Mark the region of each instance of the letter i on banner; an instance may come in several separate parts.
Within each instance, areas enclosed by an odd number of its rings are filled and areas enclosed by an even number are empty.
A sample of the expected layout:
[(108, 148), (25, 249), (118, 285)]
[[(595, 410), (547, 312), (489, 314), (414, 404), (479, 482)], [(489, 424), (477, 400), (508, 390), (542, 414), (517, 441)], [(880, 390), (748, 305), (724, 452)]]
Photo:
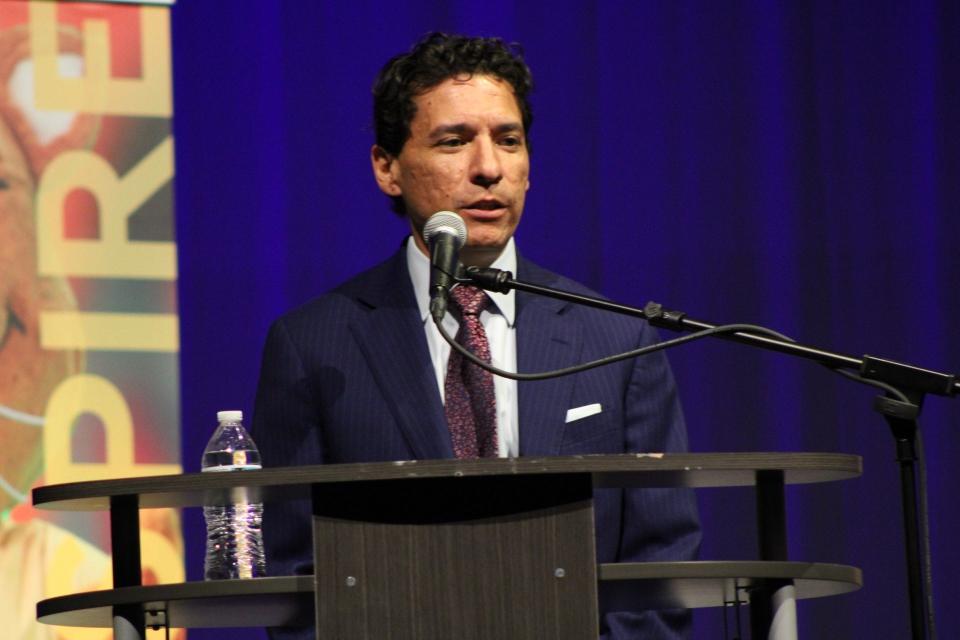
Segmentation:
[[(4, 620), (4, 637), (14, 640), (40, 639), (105, 640), (112, 635), (107, 629), (56, 628), (35, 622), (37, 600), (65, 593), (110, 587), (106, 515), (43, 513), (29, 506), (30, 488), (42, 484), (179, 472), (179, 339), (176, 303), (176, 249), (173, 230), (173, 158), (169, 15), (167, 6), (41, 1), (3, 3), (0, 19), (0, 443), (0, 620)], [(141, 518), (144, 583), (177, 582), (184, 580), (179, 515), (173, 510), (144, 511)]]

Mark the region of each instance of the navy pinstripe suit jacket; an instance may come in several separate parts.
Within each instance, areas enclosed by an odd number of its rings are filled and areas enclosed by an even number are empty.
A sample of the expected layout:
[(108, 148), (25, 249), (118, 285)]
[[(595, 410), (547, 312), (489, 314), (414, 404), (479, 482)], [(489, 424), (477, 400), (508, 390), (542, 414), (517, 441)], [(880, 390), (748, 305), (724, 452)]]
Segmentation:
[[(277, 320), (270, 329), (263, 356), (252, 431), (266, 467), (453, 457), (451, 442), (403, 250), (388, 260)], [(594, 453), (686, 451), (686, 433), (673, 379), (665, 358), (660, 352), (570, 376), (544, 381), (518, 383), (520, 454), (549, 456)], [(517, 358), (519, 371), (532, 372), (565, 367), (655, 342), (655, 332), (643, 321), (519, 292), (516, 301)], [(598, 562), (694, 559), (701, 535), (693, 495), (687, 490), (657, 489), (632, 490), (606, 489), (598, 491), (595, 499)], [(270, 574), (310, 573), (310, 525), (307, 505), (287, 503), (267, 506), (264, 528)], [(605, 613), (600, 626), (605, 638), (679, 638), (690, 621), (684, 613)], [(570, 280), (519, 259), (517, 279), (591, 295), (596, 294)], [(602, 405), (602, 412), (565, 425), (566, 410), (595, 403)], [(278, 633), (274, 637), (303, 637)]]

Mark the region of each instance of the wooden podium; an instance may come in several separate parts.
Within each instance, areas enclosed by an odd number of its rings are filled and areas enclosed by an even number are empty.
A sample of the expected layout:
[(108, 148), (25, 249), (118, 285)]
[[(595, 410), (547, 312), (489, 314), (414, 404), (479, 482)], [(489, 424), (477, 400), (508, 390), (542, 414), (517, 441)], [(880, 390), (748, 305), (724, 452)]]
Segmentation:
[[(200, 627), (316, 625), (318, 639), (393, 638), (547, 638), (585, 640), (597, 638), (598, 593), (638, 609), (716, 606), (749, 601), (770, 584), (793, 583), (798, 599), (853, 591), (863, 583), (859, 569), (843, 565), (786, 561), (783, 484), (831, 481), (859, 476), (861, 458), (846, 454), (755, 453), (749, 454), (596, 455), (555, 458), (414, 461), (282, 468), (224, 474), (191, 474), (52, 485), (34, 489), (34, 505), (50, 510), (110, 510), (114, 589), (51, 598), (37, 603), (37, 617), (43, 623), (73, 626), (114, 627), (116, 640), (143, 639), (145, 627)], [(140, 586), (138, 509), (198, 506), (228, 502), (240, 493), (250, 501), (312, 499), (315, 575)], [(718, 487), (757, 485), (760, 560), (744, 562), (595, 563), (592, 492), (597, 487)]]

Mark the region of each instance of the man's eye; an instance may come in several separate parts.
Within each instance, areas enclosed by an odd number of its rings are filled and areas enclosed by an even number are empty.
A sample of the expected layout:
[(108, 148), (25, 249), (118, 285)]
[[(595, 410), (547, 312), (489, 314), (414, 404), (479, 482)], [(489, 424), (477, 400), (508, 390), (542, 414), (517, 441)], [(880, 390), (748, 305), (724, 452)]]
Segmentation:
[(518, 136), (509, 136), (502, 139), (501, 142), (502, 145), (511, 147), (518, 146), (522, 145), (522, 139)]
[(463, 141), (458, 138), (452, 138), (448, 139), (441, 140), (438, 144), (439, 146), (448, 147), (457, 147), (462, 145)]
[(9, 188), (9, 184), (6, 180), (1, 177), (0, 178), (0, 190), (5, 190)]

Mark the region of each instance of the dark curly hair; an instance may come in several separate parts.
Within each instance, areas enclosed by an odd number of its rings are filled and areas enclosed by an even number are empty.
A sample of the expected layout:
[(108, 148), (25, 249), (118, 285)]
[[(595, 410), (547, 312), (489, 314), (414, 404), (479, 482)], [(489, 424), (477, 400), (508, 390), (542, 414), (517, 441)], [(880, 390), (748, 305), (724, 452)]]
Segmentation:
[(414, 98), (450, 78), (461, 75), (488, 74), (509, 83), (513, 89), (521, 114), (525, 133), (529, 135), (533, 117), (527, 97), (532, 88), (531, 72), (523, 60), (520, 48), (517, 44), (507, 44), (498, 38), (471, 37), (432, 32), (416, 43), (409, 52), (393, 57), (381, 70), (373, 86), (375, 142), (392, 156), (398, 156), (410, 134), (410, 124), (416, 112)]

